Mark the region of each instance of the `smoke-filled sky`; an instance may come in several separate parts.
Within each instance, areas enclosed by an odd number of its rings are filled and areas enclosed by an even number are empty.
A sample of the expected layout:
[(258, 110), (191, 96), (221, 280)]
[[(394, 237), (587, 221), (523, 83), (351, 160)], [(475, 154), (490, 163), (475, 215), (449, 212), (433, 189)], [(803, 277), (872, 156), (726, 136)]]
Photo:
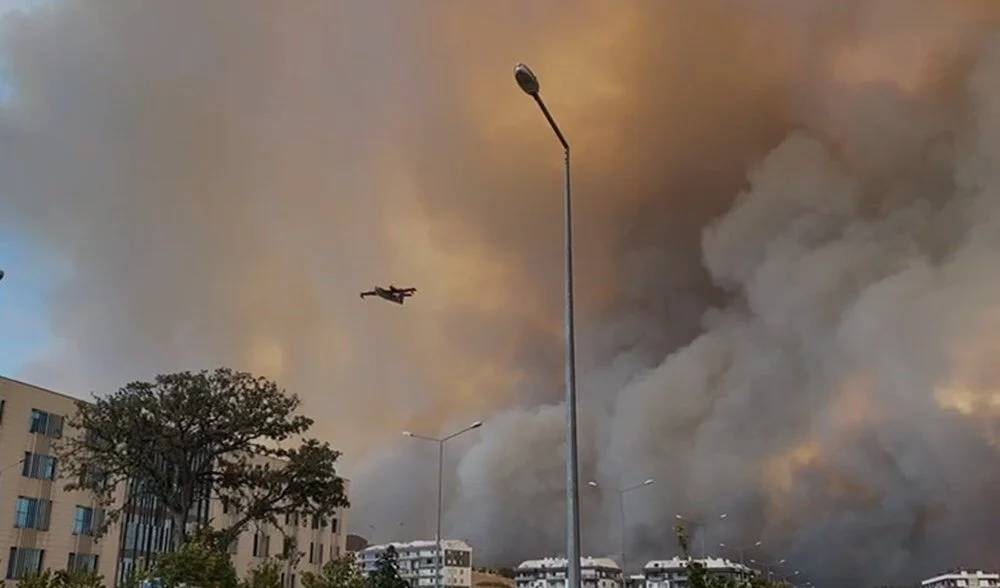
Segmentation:
[[(434, 448), (400, 437), (402, 429), (441, 435), (482, 417), (485, 427), (448, 444), (446, 533), (472, 542), (477, 564), (505, 564), (561, 551), (564, 543), (562, 361), (561, 154), (537, 107), (513, 83), (511, 67), (524, 60), (540, 75), (543, 95), (574, 146), (582, 473), (605, 490), (583, 489), (584, 549), (602, 555), (620, 550), (616, 488), (653, 476), (657, 483), (628, 495), (628, 553), (631, 564), (677, 552), (671, 529), (677, 513), (710, 522), (694, 530), (695, 545), (763, 543), (758, 559), (786, 559), (819, 586), (848, 587), (907, 582), (953, 566), (1000, 567), (1000, 335), (1000, 6), (993, 0), (702, 0), (698, 2), (186, 2), (18, 2), (0, 19), (0, 265), (8, 274), (0, 286), (0, 367), (11, 375), (82, 396), (162, 372), (227, 365), (272, 377), (302, 397), (319, 435), (345, 450), (345, 472), (354, 479), (353, 528), (380, 541), (433, 534)], [(405, 308), (357, 297), (375, 283), (418, 287)]]

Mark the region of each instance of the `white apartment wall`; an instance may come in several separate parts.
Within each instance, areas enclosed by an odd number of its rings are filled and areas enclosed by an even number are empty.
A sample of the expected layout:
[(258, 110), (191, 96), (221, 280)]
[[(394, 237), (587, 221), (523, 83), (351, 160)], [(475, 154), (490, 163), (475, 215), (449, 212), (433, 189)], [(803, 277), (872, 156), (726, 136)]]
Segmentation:
[[(541, 560), (529, 560), (519, 565), (516, 571), (516, 582), (518, 588), (565, 588), (566, 582), (567, 564), (565, 558), (549, 558)], [(585, 557), (581, 559), (581, 583), (584, 588), (622, 588), (622, 574), (618, 565), (612, 559)]]
[[(396, 543), (391, 545), (396, 548), (399, 560), (399, 572), (401, 577), (411, 583), (412, 588), (431, 588), (437, 585), (436, 578), (436, 543), (432, 541), (418, 541), (409, 543)], [(443, 540), (442, 545), (445, 552), (445, 564), (442, 568), (443, 587), (469, 588), (472, 584), (471, 557), (471, 547), (464, 542), (456, 540)], [(388, 549), (388, 544), (370, 546), (358, 554), (358, 565), (366, 576), (375, 570), (378, 557)], [(454, 554), (465, 560), (460, 565), (447, 565), (450, 559), (454, 563)]]
[(1000, 574), (980, 571), (957, 571), (944, 574), (925, 580), (921, 583), (922, 588), (995, 588), (1000, 587)]

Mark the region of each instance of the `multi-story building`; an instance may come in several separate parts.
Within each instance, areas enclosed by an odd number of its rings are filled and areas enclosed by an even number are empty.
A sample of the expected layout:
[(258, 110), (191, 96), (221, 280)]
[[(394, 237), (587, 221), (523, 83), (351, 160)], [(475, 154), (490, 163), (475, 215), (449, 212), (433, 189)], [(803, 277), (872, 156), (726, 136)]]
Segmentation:
[[(340, 508), (336, 515), (328, 519), (315, 516), (310, 517), (286, 516), (279, 522), (279, 526), (265, 525), (256, 525), (254, 529), (243, 533), (231, 547), (232, 561), (241, 578), (246, 570), (252, 569), (268, 558), (278, 558), (282, 569), (282, 585), (286, 588), (299, 588), (303, 572), (319, 572), (322, 566), (346, 553), (346, 535), (344, 522), (345, 510)], [(224, 508), (220, 501), (212, 501), (210, 512), (211, 520), (220, 520), (238, 515)], [(345, 492), (350, 488), (345, 479)]]
[[(156, 556), (170, 548), (173, 536), (172, 522), (159, 505), (133, 486), (120, 493), (126, 505), (119, 523), (111, 526), (99, 540), (93, 533), (101, 524), (103, 514), (94, 496), (84, 492), (66, 492), (64, 480), (58, 480), (60, 467), (51, 447), (54, 441), (73, 432), (65, 424), (65, 418), (74, 413), (77, 399), (0, 376), (0, 572), (10, 584), (24, 576), (46, 569), (88, 569), (100, 573), (108, 584), (121, 583), (133, 573), (148, 566)], [(297, 555), (283, 558), (285, 588), (298, 588), (303, 571), (318, 571), (323, 564), (345, 552), (345, 508), (328, 519), (287, 517), (279, 527), (260, 525), (241, 534), (231, 548), (232, 562), (241, 577), (264, 560), (286, 555)], [(193, 524), (223, 524), (238, 513), (230, 512), (221, 501), (205, 499), (197, 505)], [(350, 486), (345, 479), (345, 493)]]
[[(422, 540), (405, 543), (395, 543), (369, 546), (358, 553), (358, 565), (366, 577), (376, 570), (378, 560), (391, 546), (396, 550), (398, 557), (398, 567), (400, 576), (410, 584), (411, 588), (432, 588), (438, 586), (437, 575), (437, 558), (438, 550), (436, 541), (428, 540)], [(459, 540), (442, 540), (441, 545), (444, 555), (440, 585), (445, 588), (468, 588), (472, 586), (471, 548), (466, 542)]]
[(646, 588), (686, 588), (688, 584), (688, 566), (692, 563), (701, 564), (709, 577), (734, 580), (739, 585), (748, 585), (753, 573), (751, 569), (739, 563), (722, 558), (689, 559), (677, 557), (667, 560), (657, 560), (649, 561), (644, 567), (645, 584)]
[(922, 588), (995, 588), (1000, 587), (1000, 573), (992, 573), (980, 571), (954, 571), (939, 575), (922, 581), (921, 584)]
[(117, 529), (112, 529), (99, 539), (93, 534), (101, 522), (102, 513), (95, 496), (85, 492), (68, 492), (64, 489), (65, 481), (58, 480), (60, 465), (54, 455), (53, 444), (64, 435), (73, 434), (65, 424), (65, 418), (74, 413), (77, 400), (48, 390), (0, 377), (0, 573), (10, 586), (19, 578), (46, 569), (72, 568), (92, 570), (113, 579), (116, 563)]
[[(517, 588), (566, 588), (566, 580), (568, 560), (566, 558), (553, 557), (536, 560), (523, 561), (516, 569), (516, 580)], [(581, 568), (580, 575), (581, 585), (585, 588), (622, 588), (622, 570), (616, 562), (608, 558), (581, 557)]]

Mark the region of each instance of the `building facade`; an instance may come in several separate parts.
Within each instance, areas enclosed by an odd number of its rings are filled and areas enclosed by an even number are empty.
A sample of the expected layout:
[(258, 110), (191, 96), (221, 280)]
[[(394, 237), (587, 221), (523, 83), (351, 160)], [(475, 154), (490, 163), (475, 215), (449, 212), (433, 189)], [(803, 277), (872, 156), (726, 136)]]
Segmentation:
[(22, 577), (46, 569), (86, 569), (95, 571), (107, 578), (115, 578), (117, 529), (112, 529), (99, 539), (94, 533), (101, 523), (102, 512), (94, 496), (84, 492), (67, 492), (64, 488), (66, 480), (59, 480), (60, 465), (54, 455), (53, 444), (65, 435), (74, 434), (65, 423), (66, 417), (74, 413), (77, 400), (48, 390), (0, 377), (0, 572), (9, 587)]
[[(437, 578), (437, 542), (429, 540), (422, 540), (405, 543), (395, 543), (369, 546), (358, 553), (358, 564), (363, 574), (367, 576), (376, 571), (378, 559), (392, 546), (398, 554), (399, 575), (410, 584), (411, 588), (432, 588), (438, 585)], [(459, 540), (441, 540), (444, 554), (441, 585), (445, 588), (470, 588), (472, 584), (471, 548), (466, 542)]]
[(920, 587), (925, 588), (996, 588), (1000, 587), (1000, 573), (992, 573), (980, 571), (955, 571), (939, 575), (922, 581)]
[[(516, 569), (516, 580), (517, 588), (566, 588), (567, 559), (554, 557), (537, 560), (530, 560), (522, 562)], [(580, 577), (582, 588), (622, 588), (622, 571), (619, 565), (610, 558), (582, 557)]]
[[(83, 492), (67, 492), (51, 445), (63, 436), (73, 434), (64, 420), (75, 412), (77, 399), (0, 376), (0, 572), (10, 587), (21, 577), (47, 569), (88, 569), (103, 575), (106, 585), (121, 584), (134, 573), (144, 570), (173, 543), (174, 528), (163, 508), (133, 485), (120, 492), (125, 504), (121, 519), (98, 539), (93, 532), (101, 526), (103, 514), (94, 496)], [(241, 534), (231, 547), (232, 562), (241, 577), (268, 558), (281, 560), (285, 588), (299, 588), (302, 572), (319, 570), (323, 564), (345, 553), (345, 508), (328, 519), (288, 517), (278, 526), (259, 525)], [(207, 493), (194, 512), (192, 524), (223, 524), (237, 515)], [(349, 482), (345, 480), (345, 492), (349, 492)]]
[(704, 567), (709, 577), (734, 580), (737, 585), (748, 585), (753, 575), (753, 571), (740, 563), (721, 558), (688, 559), (676, 557), (668, 560), (654, 560), (647, 563), (644, 567), (645, 584), (646, 588), (686, 588), (688, 584), (688, 567), (690, 563), (699, 563)]

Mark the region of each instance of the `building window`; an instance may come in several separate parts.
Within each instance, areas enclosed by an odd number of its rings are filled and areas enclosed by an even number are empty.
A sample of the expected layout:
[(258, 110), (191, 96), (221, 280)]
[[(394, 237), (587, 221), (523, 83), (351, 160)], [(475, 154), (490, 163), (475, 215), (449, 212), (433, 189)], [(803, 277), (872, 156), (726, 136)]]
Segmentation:
[(320, 519), (317, 515), (313, 515), (312, 518), (311, 528), (314, 530), (319, 528), (320, 524)]
[(338, 519), (334, 517), (331, 521), (331, 532), (335, 535), (338, 531)]
[(52, 480), (55, 478), (56, 466), (56, 459), (51, 456), (43, 454), (35, 454), (25, 451), (22, 463), (22, 475), (25, 477), (47, 480)]
[(9, 552), (7, 573), (6, 578), (15, 580), (23, 577), (40, 573), (42, 569), (44, 557), (44, 550), (38, 549), (11, 547)]
[(323, 563), (324, 547), (322, 543), (320, 543), (318, 547), (317, 556), (318, 561), (316, 562), (320, 565), (324, 564)]
[(21, 496), (17, 498), (15, 514), (15, 528), (33, 529), (45, 531), (49, 529), (49, 520), (51, 508), (51, 501), (43, 499), (29, 498)]
[(312, 542), (310, 542), (309, 553), (308, 561), (310, 564), (315, 563), (315, 544)]
[(254, 557), (265, 558), (269, 557), (269, 536), (263, 533), (254, 533), (252, 554)]
[(33, 408), (31, 413), (31, 417), (29, 427), (29, 432), (58, 438), (62, 436), (63, 417)]
[(74, 553), (70, 552), (68, 559), (67, 570), (72, 571), (83, 571), (96, 573), (98, 568), (98, 555), (94, 554), (86, 554)]
[(1, 397), (0, 398), (0, 424), (2, 424), (3, 420), (4, 411), (5, 405), (5, 399)]
[(77, 505), (75, 511), (73, 531), (73, 535), (93, 535), (94, 531), (94, 510), (91, 508)]

